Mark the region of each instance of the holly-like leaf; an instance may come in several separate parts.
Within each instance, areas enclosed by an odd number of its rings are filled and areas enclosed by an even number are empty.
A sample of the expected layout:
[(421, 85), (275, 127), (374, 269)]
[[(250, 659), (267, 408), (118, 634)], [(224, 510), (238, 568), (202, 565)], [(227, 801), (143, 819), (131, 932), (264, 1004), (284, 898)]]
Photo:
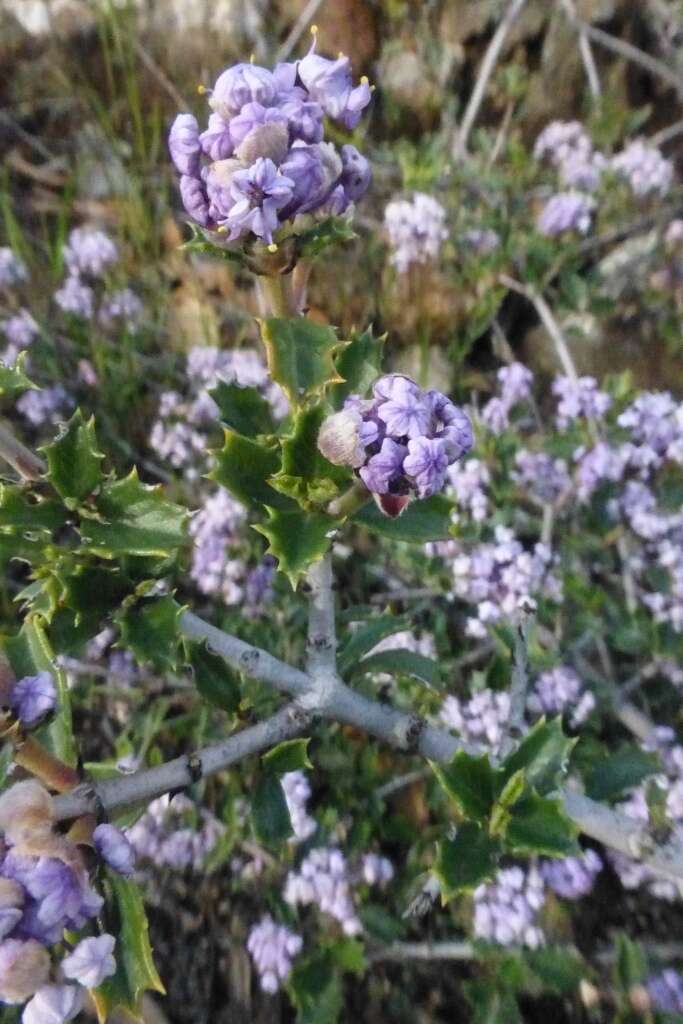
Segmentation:
[(577, 830), (565, 813), (561, 801), (540, 796), (531, 790), (512, 806), (505, 834), (506, 845), (514, 852), (563, 857), (577, 854), (580, 850), (576, 841)]
[(141, 483), (134, 468), (125, 479), (106, 482), (97, 498), (96, 506), (101, 518), (84, 520), (81, 526), (81, 535), (85, 546), (103, 557), (115, 559), (127, 555), (166, 557), (175, 553), (185, 540), (186, 510), (164, 499), (160, 486), (151, 486)]
[(500, 773), (491, 766), (487, 755), (473, 756), (464, 751), (457, 751), (448, 765), (431, 761), (431, 766), (440, 784), (465, 817), (480, 823), (486, 822), (490, 814), (500, 783)]
[(339, 493), (339, 484), (349, 481), (349, 472), (330, 463), (318, 450), (317, 441), (319, 430), (325, 415), (325, 409), (321, 405), (300, 411), (295, 418), (292, 433), (282, 440), (282, 463), (280, 472), (270, 478), (269, 483), (280, 492), (292, 498), (303, 508), (308, 509), (328, 502)]
[(319, 222), (296, 237), (296, 243), (297, 253), (301, 256), (311, 259), (317, 257), (326, 249), (331, 246), (349, 241), (356, 237), (355, 233), (346, 218), (338, 217), (330, 217)]
[(310, 565), (322, 558), (329, 546), (328, 534), (335, 528), (336, 522), (328, 516), (315, 512), (305, 512), (297, 508), (285, 511), (268, 508), (269, 517), (267, 523), (252, 527), (269, 540), (268, 552), (278, 560), (278, 570), (286, 574), (294, 588), (298, 580)]
[(403, 541), (422, 544), (432, 541), (449, 539), (452, 507), (451, 503), (443, 495), (435, 495), (429, 499), (412, 501), (401, 515), (394, 519), (387, 516), (380, 511), (374, 502), (366, 503), (353, 517), (353, 521), (382, 536), (394, 541)]
[(55, 656), (40, 618), (35, 615), (28, 615), (24, 621), (18, 634), (3, 641), (3, 650), (17, 679), (44, 671), (50, 672), (54, 678), (57, 690), (58, 707), (49, 724), (38, 731), (39, 738), (58, 759), (71, 766), (75, 766), (78, 757), (73, 735), (70, 695), (65, 674), (56, 666)]
[(385, 615), (365, 622), (363, 626), (351, 634), (349, 638), (339, 650), (337, 661), (339, 670), (342, 675), (349, 671), (365, 654), (373, 649), (379, 642), (387, 637), (406, 629), (409, 621), (404, 617)]
[(229, 667), (224, 660), (210, 651), (204, 643), (189, 643), (189, 660), (193, 670), (195, 683), (201, 696), (210, 703), (232, 714), (237, 710), (241, 698), (239, 678)]
[(161, 597), (144, 598), (126, 606), (117, 620), (120, 626), (123, 644), (132, 651), (137, 661), (143, 664), (151, 664), (157, 671), (175, 670), (178, 663), (178, 653), (179, 637), (177, 623), (181, 608), (169, 594)]
[(408, 676), (415, 678), (435, 689), (441, 689), (443, 684), (440, 667), (437, 661), (413, 651), (398, 648), (384, 650), (375, 654), (369, 655), (358, 662), (353, 669), (353, 675), (358, 676), (373, 673), (385, 673)]
[(310, 742), (310, 738), (296, 738), (298, 739), (285, 740), (267, 752), (262, 758), (262, 763), (267, 770), (279, 775), (289, 772), (313, 767), (308, 758), (308, 746)]
[(280, 455), (277, 449), (244, 437), (230, 430), (226, 430), (223, 448), (216, 455), (216, 466), (209, 476), (229, 491), (236, 498), (245, 504), (265, 505), (277, 508), (294, 507), (291, 500), (273, 489), (268, 481), (281, 467)]
[(607, 753), (594, 764), (585, 781), (587, 795), (597, 801), (613, 801), (629, 790), (638, 785), (646, 778), (662, 770), (659, 759), (655, 754), (649, 753), (634, 745), (625, 745), (613, 753)]
[(51, 531), (64, 525), (67, 519), (67, 514), (61, 503), (49, 499), (37, 500), (18, 486), (0, 485), (0, 528), (8, 528), (24, 531)]
[(81, 411), (77, 410), (69, 422), (65, 424), (57, 437), (41, 449), (45, 454), (48, 466), (47, 477), (60, 495), (68, 508), (74, 509), (85, 499), (100, 487), (104, 479), (101, 468), (101, 462), (104, 456), (98, 449), (94, 423), (94, 418), (84, 421)]
[(302, 317), (291, 319), (271, 317), (260, 322), (261, 333), (266, 351), (271, 378), (283, 388), (294, 408), (301, 408), (311, 397), (321, 395), (326, 387), (341, 380), (334, 363), (335, 356), (346, 343), (338, 339), (332, 327)]
[(444, 840), (438, 844), (436, 861), (434, 871), (440, 883), (442, 900), (444, 904), (460, 892), (473, 890), (482, 883), (492, 878), (496, 870), (500, 848), (498, 842), (489, 836), (485, 830), (472, 821), (459, 826), (454, 839)]
[(100, 564), (94, 565), (80, 563), (68, 557), (55, 567), (54, 574), (60, 585), (59, 606), (73, 610), (76, 624), (89, 623), (93, 633), (97, 631), (102, 620), (115, 609), (119, 609), (126, 596), (131, 592), (132, 584), (118, 568)]
[(209, 393), (218, 406), (221, 420), (228, 427), (237, 433), (252, 439), (258, 435), (271, 434), (275, 428), (270, 405), (255, 387), (245, 387), (221, 380)]
[(539, 720), (528, 733), (519, 746), (505, 761), (503, 767), (507, 777), (523, 769), (527, 783), (543, 795), (557, 788), (560, 777), (566, 769), (571, 752), (577, 740), (564, 735), (560, 716), (550, 721)]
[(112, 871), (107, 871), (106, 887), (108, 891), (107, 912), (113, 920), (107, 922), (107, 929), (116, 939), (115, 956), (117, 968), (116, 973), (92, 992), (99, 1024), (105, 1024), (115, 1007), (123, 1009), (135, 1019), (141, 1021), (140, 1000), (145, 991), (155, 991), (165, 995), (165, 989), (155, 967), (149, 937), (147, 920), (142, 898), (136, 883)]
[(268, 846), (278, 845), (289, 837), (292, 833), (292, 828), (289, 812), (281, 783), (277, 775), (270, 772), (264, 772), (259, 779), (252, 799), (251, 814), (254, 831), (259, 841)]
[(26, 358), (26, 353), (22, 352), (13, 366), (8, 366), (0, 361), (0, 396), (15, 396), (23, 392), (37, 386), (23, 373), (23, 368)]
[(351, 394), (365, 396), (371, 386), (381, 373), (383, 347), (386, 335), (375, 337), (370, 329), (360, 334), (353, 334), (349, 343), (339, 354), (336, 360), (337, 371), (344, 380), (330, 388), (330, 400), (336, 409), (341, 408), (346, 398)]

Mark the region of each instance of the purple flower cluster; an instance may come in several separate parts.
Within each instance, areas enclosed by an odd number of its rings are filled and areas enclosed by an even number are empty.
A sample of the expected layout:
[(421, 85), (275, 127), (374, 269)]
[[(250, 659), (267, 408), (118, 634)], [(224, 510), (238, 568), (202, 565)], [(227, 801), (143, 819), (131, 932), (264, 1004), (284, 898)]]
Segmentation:
[(561, 600), (561, 584), (553, 572), (553, 554), (546, 544), (536, 543), (531, 551), (526, 550), (510, 529), (503, 526), (496, 526), (494, 533), (494, 542), (481, 542), (467, 552), (462, 547), (452, 562), (455, 596), (476, 607), (476, 616), (469, 619), (466, 629), (468, 635), (480, 638), (486, 637), (488, 626), (506, 619), (511, 621), (521, 608), (533, 607), (536, 594), (557, 602)]
[(189, 531), (193, 539), (192, 561), (190, 575), (200, 592), (212, 596), (220, 596), (227, 606), (240, 605), (244, 599), (244, 586), (247, 569), (243, 556), (244, 532), (246, 525), (246, 508), (222, 488), (218, 488), (214, 493), (206, 498), (202, 507), (193, 517), (190, 523)]
[(669, 967), (659, 974), (648, 979), (646, 987), (652, 1004), (652, 1008), (660, 1012), (670, 1014), (683, 1014), (683, 978), (680, 973)]
[(247, 947), (258, 973), (262, 990), (270, 994), (276, 993), (291, 972), (293, 959), (300, 953), (303, 945), (302, 938), (283, 925), (276, 924), (270, 916), (265, 916), (259, 924), (252, 927), (247, 940)]
[(1, 327), (8, 344), (1, 357), (2, 361), (6, 366), (15, 364), (20, 353), (28, 349), (39, 333), (38, 325), (30, 313), (25, 308), (20, 310), (2, 322)]
[(302, 842), (309, 838), (317, 830), (317, 822), (307, 812), (307, 803), (311, 796), (311, 788), (304, 771), (296, 770), (285, 774), (280, 778), (288, 809), (293, 832), (292, 841), (296, 843)]
[(14, 287), (28, 279), (28, 272), (24, 263), (14, 252), (11, 248), (4, 246), (0, 248), (0, 288), (9, 289)]
[(595, 200), (590, 196), (578, 191), (572, 190), (557, 193), (549, 198), (538, 215), (537, 222), (538, 232), (547, 237), (554, 237), (570, 231), (575, 231), (583, 235), (587, 234), (590, 229), (596, 204)]
[(588, 849), (578, 857), (572, 857), (541, 861), (539, 868), (541, 876), (546, 885), (557, 895), (562, 898), (574, 901), (589, 895), (593, 888), (597, 877), (603, 867), (603, 863), (599, 855), (593, 849)]
[(412, 265), (429, 263), (437, 260), (443, 243), (448, 236), (446, 225), (446, 211), (436, 199), (424, 193), (416, 192), (411, 199), (394, 199), (385, 207), (384, 222), (391, 249), (391, 263), (401, 273), (406, 273)]
[(72, 229), (62, 251), (67, 273), (60, 287), (54, 294), (54, 302), (66, 313), (84, 320), (92, 320), (96, 317), (100, 324), (107, 329), (122, 325), (131, 330), (137, 323), (142, 313), (142, 302), (129, 287), (104, 293), (102, 282), (107, 273), (119, 262), (120, 255), (116, 243), (104, 232), (91, 226)]
[(101, 278), (118, 260), (119, 256), (117, 247), (107, 234), (102, 231), (92, 227), (87, 226), (73, 229), (70, 233), (67, 243), (63, 247), (63, 255), (70, 277), (77, 278), (83, 276), (95, 278)]
[(463, 462), (457, 463), (448, 468), (446, 494), (454, 501), (457, 506), (452, 515), (453, 523), (458, 523), (461, 517), (460, 512), (466, 513), (474, 523), (482, 523), (488, 518), (490, 507), (489, 496), (487, 490), (491, 482), (491, 475), (485, 463), (477, 458), (471, 458)]
[(592, 192), (599, 186), (603, 173), (607, 166), (607, 161), (603, 154), (595, 151), (591, 140), (583, 125), (576, 121), (570, 122), (550, 122), (537, 138), (534, 150), (535, 159), (547, 159), (557, 169), (561, 185), (566, 188)]
[(575, 728), (584, 723), (595, 707), (595, 699), (592, 693), (585, 688), (581, 680), (574, 670), (566, 666), (558, 666), (541, 674), (527, 700), (528, 709), (536, 715), (552, 715), (568, 713), (570, 724)]
[(129, 288), (125, 288), (111, 292), (104, 296), (101, 303), (98, 318), (103, 327), (112, 327), (118, 323), (124, 325), (129, 329), (133, 328), (141, 319), (144, 307), (139, 297)]
[(611, 167), (616, 173), (627, 181), (634, 195), (639, 198), (654, 195), (665, 196), (669, 191), (673, 183), (674, 173), (674, 165), (671, 161), (663, 157), (659, 149), (640, 139), (633, 141), (611, 160)]
[(574, 379), (567, 376), (559, 376), (553, 382), (552, 391), (558, 400), (556, 421), (559, 429), (564, 430), (579, 418), (592, 419), (600, 419), (609, 409), (611, 405), (611, 398), (607, 393), (599, 389), (597, 381), (593, 377), (585, 376)]
[(544, 504), (555, 504), (570, 491), (572, 483), (566, 459), (552, 457), (544, 452), (532, 452), (523, 448), (515, 454), (515, 467), (511, 473), (511, 478), (518, 486), (520, 490)]
[(501, 368), (496, 375), (499, 383), (499, 395), (489, 400), (482, 410), (481, 417), (483, 423), (494, 433), (499, 433), (507, 428), (510, 422), (510, 412), (515, 406), (522, 402), (528, 401), (531, 396), (531, 387), (533, 380), (533, 374), (522, 363), (514, 362), (509, 365)]
[[(114, 938), (107, 933), (78, 939), (68, 936), (73, 948), (64, 939), (65, 930), (77, 933), (96, 917), (103, 904), (102, 898), (93, 887), (79, 848), (70, 840), (54, 831), (52, 804), (49, 794), (35, 781), (15, 783), (0, 799), (0, 1001), (15, 1005), (26, 1003), (22, 1018), (24, 1024), (62, 1024), (77, 1014), (82, 1006), (83, 988), (95, 988), (115, 972)], [(59, 963), (53, 958), (52, 947), (64, 941), (67, 951)], [(76, 984), (54, 983), (51, 979), (57, 975)]]
[(544, 945), (544, 934), (537, 922), (537, 916), (545, 901), (544, 883), (538, 868), (532, 867), (526, 871), (518, 866), (499, 870), (493, 883), (481, 885), (474, 892), (474, 935), (478, 939), (495, 943), (504, 946), (521, 945), (534, 949)]
[(510, 698), (507, 692), (482, 689), (466, 702), (453, 695), (448, 695), (444, 700), (439, 717), (446, 726), (456, 732), (466, 743), (480, 745), (494, 755), (499, 753), (501, 744), (507, 733), (510, 713)]
[(495, 230), (488, 228), (470, 228), (461, 237), (462, 244), (477, 255), (482, 256), (489, 255), (494, 252), (499, 248), (501, 241), (499, 234)]
[(126, 832), (126, 836), (138, 856), (158, 866), (165, 866), (178, 870), (193, 869), (199, 871), (225, 831), (225, 826), (205, 808), (197, 809), (192, 801), (181, 793), (171, 797), (165, 795), (153, 801), (142, 816)]
[(373, 385), (373, 399), (364, 400), (357, 396), (348, 397), (342, 411), (330, 417), (323, 423), (318, 440), (319, 449), (333, 464), (352, 466), (385, 513), (398, 516), (414, 495), (422, 499), (437, 493), (445, 486), (448, 467), (472, 448), (473, 436), (470, 418), (443, 394), (434, 390), (424, 391), (407, 376), (392, 374), (381, 378)]
[(46, 424), (56, 425), (65, 420), (73, 408), (74, 402), (61, 384), (39, 389), (28, 389), (16, 402), (16, 410), (34, 427), (40, 427)]
[(57, 692), (52, 674), (48, 671), (43, 671), (34, 676), (26, 676), (14, 684), (10, 697), (10, 706), (24, 726), (31, 727), (35, 725), (46, 715), (53, 711), (57, 702)]
[(185, 211), (203, 228), (228, 232), (230, 242), (250, 233), (270, 244), (281, 226), (303, 213), (341, 214), (367, 191), (371, 176), (369, 164), (353, 145), (344, 145), (339, 153), (332, 143), (324, 141), (324, 115), (350, 129), (356, 126), (372, 94), (366, 78), (354, 88), (348, 57), (329, 60), (315, 53), (316, 38), (308, 55), (299, 61), (278, 64), (272, 71), (254, 64), (237, 64), (222, 72), (209, 94), (210, 115), (207, 129), (200, 133), (197, 120), (192, 114), (179, 114), (171, 128), (168, 147), (180, 178), (180, 191)]

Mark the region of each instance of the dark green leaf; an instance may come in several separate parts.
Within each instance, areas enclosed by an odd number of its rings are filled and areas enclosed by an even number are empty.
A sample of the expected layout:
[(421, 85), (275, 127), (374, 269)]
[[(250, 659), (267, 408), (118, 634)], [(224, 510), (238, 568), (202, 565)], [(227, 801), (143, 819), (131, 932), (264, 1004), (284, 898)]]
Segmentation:
[(125, 479), (106, 483), (97, 499), (97, 508), (104, 521), (92, 519), (82, 522), (81, 533), (85, 545), (105, 558), (118, 558), (124, 555), (154, 556), (165, 557), (176, 552), (185, 540), (186, 510), (166, 500), (159, 486), (153, 487), (141, 483), (135, 469)]
[(269, 369), (273, 380), (281, 386), (295, 408), (301, 407), (311, 397), (321, 395), (328, 385), (339, 382), (340, 378), (335, 366), (334, 357), (346, 343), (338, 340), (332, 327), (302, 317), (291, 319), (271, 317), (260, 322), (262, 338), (266, 349)]
[(418, 653), (403, 649), (389, 649), (367, 656), (357, 663), (353, 670), (353, 675), (358, 676), (370, 673), (379, 673), (383, 672), (398, 675), (412, 676), (432, 687), (438, 689), (442, 688), (442, 682), (440, 668), (436, 661)]
[(551, 721), (539, 720), (528, 733), (519, 746), (505, 761), (502, 767), (508, 777), (523, 769), (527, 783), (543, 795), (557, 788), (561, 776), (566, 770), (570, 754), (577, 741), (563, 734), (561, 718), (557, 717)]
[(338, 664), (339, 672), (343, 675), (353, 667), (363, 655), (370, 651), (382, 640), (389, 636), (406, 629), (409, 621), (404, 617), (386, 615), (369, 620), (360, 628), (351, 634), (338, 653)]
[(277, 450), (244, 437), (227, 429), (223, 448), (216, 453), (216, 467), (209, 476), (229, 491), (236, 498), (245, 504), (265, 505), (276, 508), (286, 508), (293, 507), (293, 501), (274, 490), (267, 481), (281, 468), (280, 454)]
[(273, 433), (274, 423), (270, 406), (255, 387), (244, 387), (221, 380), (209, 393), (218, 406), (221, 420), (231, 429), (237, 433), (249, 438), (259, 435)]
[(362, 975), (367, 968), (363, 943), (358, 940), (350, 938), (338, 938), (327, 947), (334, 961), (342, 971), (358, 975)]
[(56, 501), (48, 500), (36, 500), (18, 486), (0, 485), (0, 528), (13, 528), (18, 530), (35, 531), (40, 530), (51, 531), (60, 527), (66, 522), (67, 514), (63, 506)]
[(562, 995), (567, 995), (576, 990), (580, 983), (587, 973), (587, 967), (575, 950), (568, 948), (548, 947), (540, 949), (525, 951), (525, 958), (528, 966), (533, 973), (540, 981), (544, 989)]
[(298, 1011), (297, 1024), (337, 1024), (343, 1003), (340, 979), (334, 970), (333, 958), (328, 950), (323, 950), (296, 964), (290, 976), (287, 986), (292, 1000)]
[(353, 517), (352, 521), (361, 525), (374, 532), (391, 540), (415, 543), (425, 543), (431, 541), (449, 539), (450, 532), (452, 505), (443, 495), (436, 495), (423, 501), (414, 500), (398, 518), (392, 519), (381, 512), (372, 501), (362, 507)]
[(635, 985), (640, 984), (645, 980), (648, 970), (646, 957), (640, 944), (632, 941), (624, 933), (617, 935), (617, 958), (615, 968), (615, 974), (617, 982), (622, 989), (627, 992)]
[(344, 243), (357, 237), (346, 218), (340, 217), (330, 217), (319, 222), (296, 237), (297, 253), (301, 256), (311, 259), (316, 257), (331, 245)]
[(292, 498), (303, 508), (309, 508), (317, 504), (327, 503), (338, 494), (340, 483), (346, 483), (349, 477), (349, 472), (333, 465), (318, 451), (317, 440), (321, 424), (325, 416), (325, 411), (322, 405), (300, 411), (294, 419), (293, 432), (282, 440), (282, 466), (280, 471), (269, 479), (269, 483), (280, 492)]
[(467, 998), (473, 1010), (472, 1024), (524, 1024), (514, 993), (506, 989), (494, 987), (491, 981), (482, 979), (465, 983), (464, 990)]
[(473, 890), (481, 883), (492, 878), (496, 870), (500, 848), (496, 840), (491, 838), (482, 827), (468, 821), (458, 827), (454, 840), (444, 840), (439, 843), (437, 849), (437, 857), (434, 871), (440, 883), (443, 904), (447, 902), (460, 892)]
[(297, 770), (313, 767), (308, 758), (308, 746), (310, 742), (310, 738), (301, 738), (297, 739), (285, 740), (262, 756), (262, 763), (267, 770), (278, 775)]
[(625, 745), (613, 753), (606, 754), (597, 761), (588, 774), (585, 781), (586, 792), (592, 799), (600, 801), (613, 801), (632, 788), (638, 785), (646, 778), (660, 771), (661, 765), (658, 757), (654, 754), (646, 752), (634, 745)]
[(101, 486), (104, 478), (101, 469), (102, 453), (98, 451), (94, 420), (84, 421), (81, 411), (77, 410), (69, 422), (65, 424), (56, 439), (41, 449), (45, 454), (48, 466), (47, 476), (68, 507), (75, 508)]
[(8, 366), (0, 361), (0, 396), (15, 396), (20, 393), (36, 386), (23, 372), (23, 367), (26, 357), (26, 353), (21, 353), (13, 366)]
[(298, 508), (291, 511), (284, 511), (268, 508), (268, 523), (254, 526), (255, 530), (264, 535), (269, 541), (268, 553), (273, 555), (278, 561), (278, 569), (287, 575), (293, 588), (309, 566), (320, 559), (326, 552), (330, 543), (328, 535), (336, 526), (335, 520), (321, 513), (305, 512)]
[(161, 597), (144, 598), (126, 607), (117, 620), (120, 626), (123, 644), (132, 651), (137, 661), (143, 664), (150, 664), (159, 672), (175, 670), (178, 664), (178, 654), (179, 636), (177, 623), (181, 608), (169, 594)]
[(336, 362), (338, 372), (343, 379), (343, 383), (334, 384), (330, 390), (330, 400), (336, 409), (341, 408), (345, 399), (351, 394), (365, 395), (381, 372), (384, 340), (386, 336), (374, 337), (369, 329), (361, 334), (354, 334), (349, 344), (338, 356)]
[(490, 814), (500, 781), (500, 774), (491, 766), (487, 754), (476, 757), (461, 750), (457, 752), (448, 765), (431, 762), (431, 766), (440, 784), (449, 796), (457, 805), (462, 815), (481, 823), (486, 822)]
[(113, 919), (106, 929), (116, 938), (116, 973), (92, 993), (100, 1024), (110, 1019), (113, 1009), (119, 1006), (138, 1020), (142, 1020), (139, 1006), (142, 995), (147, 991), (155, 991), (164, 994), (165, 990), (154, 965), (144, 905), (137, 884), (112, 871), (107, 871), (107, 886), (111, 897), (107, 904), (107, 911)]
[(259, 779), (252, 799), (251, 812), (254, 831), (259, 841), (268, 846), (280, 844), (292, 834), (291, 822), (287, 805), (279, 778), (270, 772), (264, 772)]
[(210, 703), (230, 713), (237, 711), (241, 697), (239, 677), (226, 663), (223, 659), (211, 652), (204, 643), (192, 643), (187, 645), (189, 649), (189, 660), (193, 670), (195, 684), (202, 697)]
[(576, 855), (579, 849), (576, 840), (577, 829), (566, 815), (560, 800), (542, 797), (530, 791), (512, 806), (505, 836), (506, 844), (515, 852), (545, 854), (549, 856), (563, 856)]

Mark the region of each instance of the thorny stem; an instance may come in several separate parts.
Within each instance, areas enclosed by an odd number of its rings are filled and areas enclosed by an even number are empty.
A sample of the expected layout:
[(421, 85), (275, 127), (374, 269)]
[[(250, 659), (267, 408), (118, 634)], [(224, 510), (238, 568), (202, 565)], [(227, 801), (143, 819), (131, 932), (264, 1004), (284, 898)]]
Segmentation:
[(46, 469), (44, 462), (36, 455), (20, 442), (16, 438), (9, 428), (0, 423), (0, 458), (9, 463), (26, 481), (36, 481), (42, 476)]

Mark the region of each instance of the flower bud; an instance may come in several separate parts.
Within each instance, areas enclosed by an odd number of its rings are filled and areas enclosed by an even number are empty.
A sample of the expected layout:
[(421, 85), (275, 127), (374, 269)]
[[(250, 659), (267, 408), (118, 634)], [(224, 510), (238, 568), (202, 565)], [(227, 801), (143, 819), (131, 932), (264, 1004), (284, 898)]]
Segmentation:
[(323, 422), (318, 435), (318, 448), (328, 461), (335, 465), (357, 468), (364, 464), (365, 458), (365, 449), (360, 439), (361, 415), (354, 409), (345, 409), (330, 416)]
[(113, 954), (116, 939), (111, 935), (106, 933), (98, 936), (83, 939), (68, 956), (63, 959), (62, 967), (65, 977), (75, 981), (87, 988), (96, 988), (108, 977), (114, 974), (116, 970), (116, 964)]
[(274, 121), (269, 121), (254, 127), (235, 150), (236, 156), (247, 165), (251, 165), (260, 157), (269, 158), (276, 164), (280, 164), (284, 159), (288, 151), (289, 135), (286, 123)]
[(34, 780), (26, 780), (13, 785), (0, 796), (0, 829), (14, 845), (19, 845), (34, 833), (44, 834), (50, 831), (54, 820), (52, 800), (47, 790)]
[(96, 850), (109, 867), (123, 875), (132, 875), (135, 865), (135, 850), (128, 838), (115, 826), (105, 823), (96, 827), (93, 834), (93, 838)]
[(22, 1024), (62, 1024), (73, 1019), (81, 1010), (83, 998), (83, 991), (76, 986), (68, 985), (45, 985), (35, 995), (25, 1007), (22, 1017)]
[(31, 939), (25, 942), (13, 939), (8, 939), (0, 944), (0, 999), (11, 1004), (22, 1003), (36, 992), (48, 979), (50, 968), (50, 957), (46, 948), (35, 940)]

